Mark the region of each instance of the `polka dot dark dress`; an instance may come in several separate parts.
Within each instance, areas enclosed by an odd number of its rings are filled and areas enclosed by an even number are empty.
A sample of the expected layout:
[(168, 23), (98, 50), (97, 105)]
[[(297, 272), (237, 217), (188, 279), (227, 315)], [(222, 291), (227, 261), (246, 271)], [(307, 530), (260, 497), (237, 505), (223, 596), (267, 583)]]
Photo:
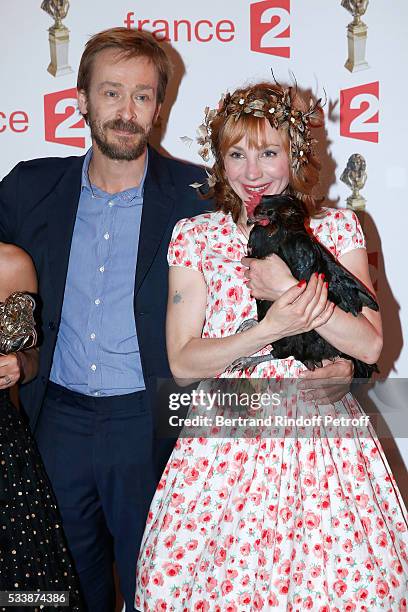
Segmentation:
[[(65, 607), (45, 600), (39, 605), (12, 607), (0, 606), (0, 610), (61, 610), (84, 611), (85, 607), (81, 602), (79, 583), (61, 526), (61, 521), (52, 490), (34, 440), (27, 426), (10, 400), (8, 389), (0, 391), (0, 590), (17, 592), (28, 591), (69, 591), (69, 606)], [(0, 303), (0, 353), (5, 354), (29, 348), (35, 344), (36, 338), (33, 316), (34, 300), (29, 294), (14, 293), (4, 302)]]

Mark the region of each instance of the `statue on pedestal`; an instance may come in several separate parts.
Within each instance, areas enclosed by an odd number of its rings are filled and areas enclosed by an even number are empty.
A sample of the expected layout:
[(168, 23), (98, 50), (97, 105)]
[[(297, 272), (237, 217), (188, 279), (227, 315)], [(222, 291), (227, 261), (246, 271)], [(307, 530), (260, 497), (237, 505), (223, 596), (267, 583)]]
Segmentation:
[(54, 20), (54, 24), (49, 29), (49, 40), (51, 61), (48, 67), (48, 72), (54, 76), (59, 76), (71, 73), (73, 72), (68, 62), (69, 32), (68, 28), (62, 24), (62, 20), (67, 16), (70, 5), (69, 0), (42, 0), (41, 9), (48, 13)]
[(362, 22), (361, 18), (365, 13), (368, 7), (369, 0), (342, 0), (341, 5), (353, 15), (353, 21), (347, 26), (348, 46), (348, 58), (344, 66), (352, 72), (370, 68), (365, 58), (367, 35), (367, 25)]
[(359, 192), (365, 185), (367, 179), (366, 166), (366, 162), (364, 158), (361, 154), (355, 153), (349, 157), (346, 167), (341, 175), (340, 180), (350, 187), (352, 190), (352, 194), (347, 199), (347, 207), (355, 211), (360, 211), (365, 209), (366, 205), (366, 200)]

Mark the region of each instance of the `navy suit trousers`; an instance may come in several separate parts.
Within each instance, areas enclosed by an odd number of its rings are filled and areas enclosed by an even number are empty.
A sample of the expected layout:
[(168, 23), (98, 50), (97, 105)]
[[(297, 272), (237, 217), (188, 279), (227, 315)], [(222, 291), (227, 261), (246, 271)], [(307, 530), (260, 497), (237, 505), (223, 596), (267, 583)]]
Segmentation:
[(136, 562), (150, 503), (157, 484), (157, 477), (153, 457), (153, 430), (151, 410), (146, 392), (110, 397), (92, 397), (69, 391), (53, 383), (49, 383), (36, 434), (38, 445), (57, 498), (63, 521), (63, 526), (76, 566), (89, 612), (113, 612), (115, 598), (112, 565), (115, 560), (120, 582), (120, 589), (125, 599), (127, 610), (133, 610)]

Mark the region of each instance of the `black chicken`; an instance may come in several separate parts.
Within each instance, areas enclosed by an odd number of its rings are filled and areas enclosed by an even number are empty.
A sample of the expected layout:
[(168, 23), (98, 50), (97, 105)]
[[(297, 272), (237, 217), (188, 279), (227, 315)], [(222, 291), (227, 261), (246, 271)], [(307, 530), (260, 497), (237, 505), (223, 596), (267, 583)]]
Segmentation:
[[(339, 308), (356, 316), (365, 306), (377, 311), (379, 305), (364, 285), (340, 264), (327, 249), (318, 242), (308, 226), (309, 215), (303, 203), (295, 197), (287, 195), (264, 196), (254, 211), (251, 221), (255, 224), (250, 233), (248, 245), (248, 256), (261, 259), (275, 253), (287, 264), (295, 278), (309, 280), (313, 272), (324, 273), (328, 286), (328, 299), (336, 304)], [(368, 378), (379, 368), (374, 364), (370, 365), (340, 352), (319, 335), (316, 331), (311, 331), (280, 339), (272, 344), (273, 349), (271, 355), (243, 358), (232, 365), (232, 369), (242, 369), (273, 358), (283, 359), (292, 356), (303, 363), (310, 370), (321, 367), (323, 359), (333, 359), (338, 356), (350, 359), (354, 365), (354, 377), (359, 378)], [(272, 302), (265, 300), (257, 299), (258, 322), (263, 319)], [(251, 321), (244, 321), (238, 331), (251, 327)]]

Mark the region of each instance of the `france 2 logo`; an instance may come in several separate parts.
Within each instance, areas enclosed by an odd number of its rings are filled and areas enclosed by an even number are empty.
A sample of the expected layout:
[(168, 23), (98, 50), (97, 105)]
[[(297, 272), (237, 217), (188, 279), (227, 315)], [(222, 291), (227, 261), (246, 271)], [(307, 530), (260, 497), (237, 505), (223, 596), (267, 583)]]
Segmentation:
[(363, 140), (378, 143), (379, 139), (379, 81), (370, 83), (347, 89), (341, 90), (340, 95), (340, 132), (341, 136)]
[(264, 0), (253, 3), (250, 8), (250, 47), (252, 51), (274, 55), (287, 58), (290, 58), (290, 48), (289, 44), (290, 38), (290, 0)]
[(85, 148), (86, 142), (84, 132), (85, 122), (82, 117), (78, 118), (77, 111), (77, 92), (76, 88), (73, 88), (44, 95), (44, 114), (45, 136), (45, 141), (81, 148)]

